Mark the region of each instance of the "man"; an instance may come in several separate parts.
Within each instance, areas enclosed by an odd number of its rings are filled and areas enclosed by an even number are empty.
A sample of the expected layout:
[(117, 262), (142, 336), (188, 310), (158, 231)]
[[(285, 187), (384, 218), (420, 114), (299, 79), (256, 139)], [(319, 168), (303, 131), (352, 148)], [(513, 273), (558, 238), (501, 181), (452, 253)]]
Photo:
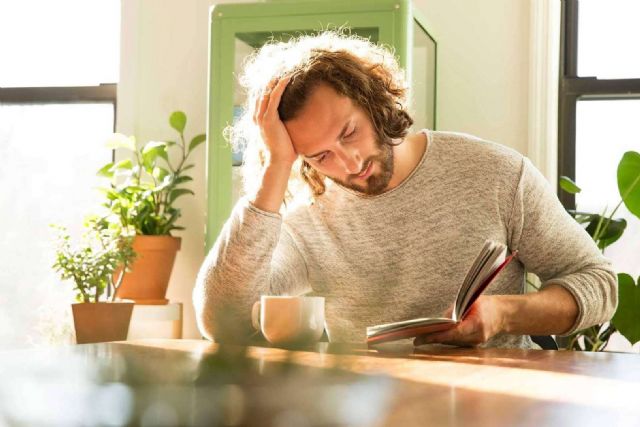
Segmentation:
[[(405, 109), (405, 84), (393, 54), (365, 40), (330, 32), (265, 46), (248, 62), (242, 81), (250, 94), (244, 118), (231, 130), (232, 141), (247, 140), (247, 196), (239, 201), (202, 267), (193, 297), (201, 333), (212, 339), (238, 339), (250, 330), (250, 307), (263, 294), (298, 294), (307, 292), (326, 297), (326, 328), (330, 341), (364, 342), (367, 326), (420, 317), (436, 316), (450, 308), (465, 274), (486, 238), (496, 240), (519, 252), (518, 262), (512, 262), (477, 300), (467, 318), (454, 329), (417, 338), (416, 345), (429, 342), (528, 348), (534, 346), (528, 335), (566, 334), (610, 319), (617, 304), (616, 277), (586, 232), (567, 214), (541, 174), (524, 157), (510, 149), (463, 134), (425, 130), (409, 135), (412, 119)], [(299, 176), (312, 192), (313, 201), (280, 213), (296, 163), (300, 161)], [(536, 273), (544, 282), (540, 292), (523, 295), (525, 269)]]

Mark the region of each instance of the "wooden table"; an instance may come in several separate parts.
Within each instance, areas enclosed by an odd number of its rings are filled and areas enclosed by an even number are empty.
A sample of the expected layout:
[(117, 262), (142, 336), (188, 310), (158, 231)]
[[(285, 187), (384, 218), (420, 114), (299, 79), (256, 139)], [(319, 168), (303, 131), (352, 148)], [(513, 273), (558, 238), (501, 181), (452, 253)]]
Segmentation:
[(405, 426), (418, 425), (449, 426), (603, 426), (640, 425), (640, 358), (633, 354), (524, 350), (435, 348), (414, 352), (406, 348), (390, 348), (390, 354), (355, 346), (339, 346), (321, 343), (307, 349), (289, 350), (259, 346), (248, 347), (222, 346), (199, 340), (141, 340), (129, 342), (93, 344), (36, 350), (0, 352), (0, 425), (106, 425), (341, 426)]

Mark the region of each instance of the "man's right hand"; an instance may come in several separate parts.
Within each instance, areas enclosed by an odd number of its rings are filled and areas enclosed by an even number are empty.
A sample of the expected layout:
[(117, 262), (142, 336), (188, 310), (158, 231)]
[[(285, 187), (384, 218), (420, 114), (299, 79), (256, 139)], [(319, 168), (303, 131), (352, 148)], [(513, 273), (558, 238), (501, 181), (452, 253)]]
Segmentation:
[(297, 158), (297, 154), (294, 148), (286, 127), (279, 117), (278, 108), (282, 94), (290, 80), (290, 75), (280, 79), (273, 79), (256, 101), (253, 122), (259, 126), (262, 138), (268, 151), (268, 158), (260, 187), (251, 203), (256, 207), (265, 211), (277, 213), (280, 209), (287, 189), (289, 178), (293, 164)]
[(291, 76), (285, 76), (285, 77), (273, 79), (264, 89), (256, 102), (253, 119), (254, 123), (259, 126), (262, 138), (269, 153), (269, 164), (274, 164), (291, 166), (297, 158), (297, 154), (294, 148), (290, 137), (283, 123), (279, 118), (278, 109), (282, 94), (290, 80)]

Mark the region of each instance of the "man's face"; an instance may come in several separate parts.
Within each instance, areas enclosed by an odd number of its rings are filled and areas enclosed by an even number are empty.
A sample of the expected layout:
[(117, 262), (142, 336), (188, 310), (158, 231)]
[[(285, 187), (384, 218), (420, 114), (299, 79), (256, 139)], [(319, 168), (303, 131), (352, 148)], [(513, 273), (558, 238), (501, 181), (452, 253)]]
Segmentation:
[(367, 194), (380, 194), (385, 190), (393, 174), (393, 148), (379, 140), (368, 115), (347, 97), (340, 95), (328, 85), (322, 84), (313, 90), (302, 111), (293, 119), (285, 122), (285, 126), (292, 140), (295, 149), (314, 169), (345, 187)]

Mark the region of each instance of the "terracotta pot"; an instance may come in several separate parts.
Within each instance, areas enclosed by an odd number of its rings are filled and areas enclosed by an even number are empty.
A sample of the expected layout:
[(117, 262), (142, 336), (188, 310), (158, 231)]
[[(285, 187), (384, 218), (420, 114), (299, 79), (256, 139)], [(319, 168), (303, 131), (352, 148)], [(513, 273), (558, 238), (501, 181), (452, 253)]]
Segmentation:
[(77, 344), (117, 341), (126, 340), (134, 304), (133, 302), (99, 302), (97, 303), (80, 303), (72, 304), (72, 309), (76, 334), (76, 340)]
[(147, 305), (152, 304), (166, 304), (169, 302), (165, 297), (177, 251), (180, 249), (181, 239), (177, 237), (167, 236), (145, 236), (139, 235), (134, 238), (133, 248), (138, 255), (129, 272), (125, 274), (124, 279), (116, 294), (117, 298), (132, 300), (137, 304)]

